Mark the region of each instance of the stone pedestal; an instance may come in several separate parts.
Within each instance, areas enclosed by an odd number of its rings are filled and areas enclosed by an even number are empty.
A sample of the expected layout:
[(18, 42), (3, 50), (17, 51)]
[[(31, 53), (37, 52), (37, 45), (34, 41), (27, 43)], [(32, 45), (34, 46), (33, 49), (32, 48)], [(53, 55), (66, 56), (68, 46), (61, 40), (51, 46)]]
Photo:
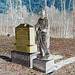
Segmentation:
[(37, 58), (33, 59), (33, 69), (34, 69), (38, 70), (47, 74), (48, 73), (53, 72), (55, 67), (54, 60), (53, 59), (49, 60), (41, 60), (40, 58)]
[(37, 58), (37, 54), (39, 54), (39, 52), (32, 53), (28, 53), (16, 51), (12, 50), (14, 51), (11, 51), (11, 56), (12, 62), (14, 62), (22, 65), (28, 67), (33, 68), (33, 59)]

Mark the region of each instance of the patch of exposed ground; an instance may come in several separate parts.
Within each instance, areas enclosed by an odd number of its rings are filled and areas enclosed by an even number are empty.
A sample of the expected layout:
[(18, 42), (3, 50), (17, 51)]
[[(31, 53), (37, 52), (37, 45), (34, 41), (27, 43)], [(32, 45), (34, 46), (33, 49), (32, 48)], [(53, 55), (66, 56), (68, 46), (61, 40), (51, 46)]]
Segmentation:
[[(0, 36), (0, 75), (45, 75), (45, 74), (35, 70), (29, 68), (24, 66), (18, 65), (20, 64), (13, 63), (10, 61), (11, 55), (11, 50), (13, 50), (13, 46), (15, 41), (15, 38), (13, 37)], [(51, 38), (51, 43), (50, 41), (51, 47), (50, 46), (51, 54), (60, 55), (62, 55), (64, 57), (63, 60), (68, 58), (73, 57), (75, 57), (75, 39), (59, 39)], [(73, 63), (72, 63), (62, 67), (62, 68), (52, 73), (51, 75), (75, 75), (75, 62)], [(60, 61), (63, 59), (61, 59), (54, 62)]]

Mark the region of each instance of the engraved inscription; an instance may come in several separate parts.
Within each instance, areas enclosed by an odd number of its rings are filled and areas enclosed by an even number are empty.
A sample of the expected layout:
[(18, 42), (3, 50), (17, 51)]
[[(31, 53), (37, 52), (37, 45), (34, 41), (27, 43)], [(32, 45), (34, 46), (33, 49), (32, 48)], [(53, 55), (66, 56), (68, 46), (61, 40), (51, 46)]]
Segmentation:
[(19, 50), (23, 50), (27, 51), (27, 47), (25, 46), (19, 46), (21, 45), (15, 47), (17, 48), (15, 49)]

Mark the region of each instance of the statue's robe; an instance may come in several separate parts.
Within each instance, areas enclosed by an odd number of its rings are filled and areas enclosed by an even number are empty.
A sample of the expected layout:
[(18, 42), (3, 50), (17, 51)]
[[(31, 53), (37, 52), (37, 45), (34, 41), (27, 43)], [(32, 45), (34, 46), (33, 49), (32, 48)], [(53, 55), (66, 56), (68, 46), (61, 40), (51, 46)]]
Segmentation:
[[(39, 19), (36, 25), (35, 24), (36, 36), (39, 44), (39, 48), (41, 53), (40, 52), (41, 56), (46, 56), (50, 55), (49, 45), (48, 47), (47, 44), (48, 46), (47, 42), (48, 43), (47, 41), (49, 40), (46, 40), (51, 38), (47, 37), (48, 25), (48, 19), (46, 17), (43, 19), (39, 18)], [(50, 43), (50, 42), (49, 41), (49, 43)]]

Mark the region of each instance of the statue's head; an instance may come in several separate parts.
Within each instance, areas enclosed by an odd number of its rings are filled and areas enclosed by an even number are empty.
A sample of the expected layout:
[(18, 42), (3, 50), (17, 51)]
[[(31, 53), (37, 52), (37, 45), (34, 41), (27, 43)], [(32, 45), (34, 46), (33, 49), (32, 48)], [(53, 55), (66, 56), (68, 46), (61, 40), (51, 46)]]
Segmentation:
[(39, 14), (42, 19), (45, 18), (45, 10), (40, 10)]

